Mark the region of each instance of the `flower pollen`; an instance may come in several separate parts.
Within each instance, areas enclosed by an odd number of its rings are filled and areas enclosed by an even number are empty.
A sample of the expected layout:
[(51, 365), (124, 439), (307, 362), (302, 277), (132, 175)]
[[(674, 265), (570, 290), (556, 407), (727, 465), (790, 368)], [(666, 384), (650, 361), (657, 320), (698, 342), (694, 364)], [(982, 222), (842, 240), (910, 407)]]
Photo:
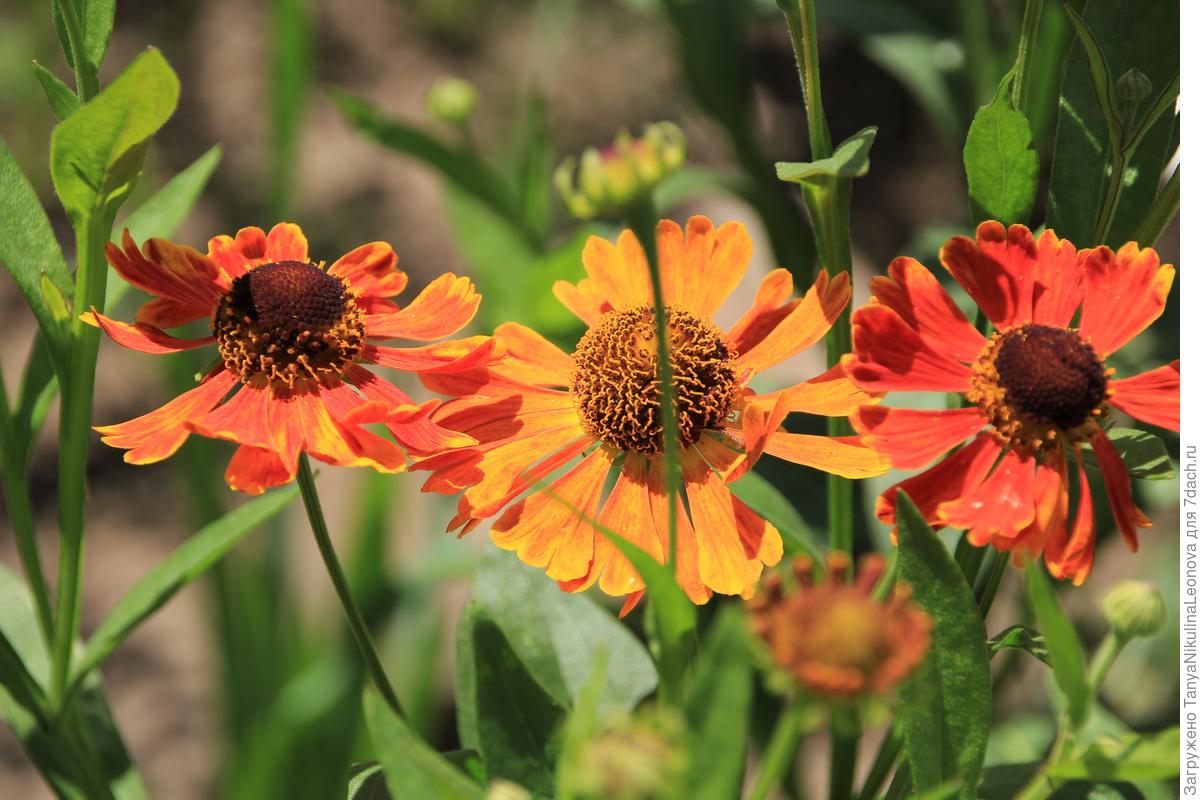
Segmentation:
[[(654, 307), (642, 307), (608, 313), (582, 337), (574, 354), (575, 368), (571, 385), (583, 427), (596, 438), (618, 449), (657, 456), (663, 449)], [(705, 429), (717, 427), (725, 421), (738, 394), (735, 363), (736, 353), (713, 324), (681, 308), (666, 308), (674, 394), (678, 415), (680, 441), (683, 448), (695, 443)]]
[(296, 261), (282, 261), (256, 267), (235, 279), (230, 289), (220, 300), (214, 316), (212, 327), (224, 365), (247, 383), (265, 382), (273, 386), (295, 387), (297, 382), (318, 381), (337, 375), (358, 355), (364, 343), (363, 311), (355, 302), (346, 282), (315, 265)]

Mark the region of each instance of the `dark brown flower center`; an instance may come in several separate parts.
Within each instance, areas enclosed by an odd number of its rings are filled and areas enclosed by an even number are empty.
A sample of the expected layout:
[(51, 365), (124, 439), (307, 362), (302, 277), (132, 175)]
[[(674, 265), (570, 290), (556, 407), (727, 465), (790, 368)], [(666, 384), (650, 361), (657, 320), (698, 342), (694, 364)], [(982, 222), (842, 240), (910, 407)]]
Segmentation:
[(1008, 402), (1028, 419), (1064, 430), (1069, 430), (1085, 422), (1106, 397), (1107, 379), (1104, 366), (1091, 347), (1072, 330), (1029, 324), (1003, 334), (995, 359), (997, 382), (1004, 389)]
[(293, 387), (299, 381), (316, 381), (341, 372), (361, 351), (364, 341), (363, 312), (354, 301), (344, 281), (312, 264), (293, 261), (285, 261), (258, 266), (234, 280), (229, 291), (221, 298), (211, 326), (225, 366), (247, 382), (257, 379), (275, 385)]
[[(663, 452), (663, 437), (654, 314), (650, 306), (608, 313), (582, 337), (574, 354), (575, 366), (572, 387), (583, 426), (594, 437), (619, 449), (653, 455)], [(727, 417), (738, 394), (734, 352), (714, 325), (684, 310), (667, 307), (669, 347), (681, 445), (695, 444), (704, 429), (718, 427)]]

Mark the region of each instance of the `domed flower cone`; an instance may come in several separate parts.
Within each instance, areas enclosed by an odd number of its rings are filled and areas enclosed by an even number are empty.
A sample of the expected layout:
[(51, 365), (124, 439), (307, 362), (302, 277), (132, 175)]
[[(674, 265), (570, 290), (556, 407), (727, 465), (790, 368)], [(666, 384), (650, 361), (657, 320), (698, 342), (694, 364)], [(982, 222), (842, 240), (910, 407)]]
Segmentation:
[[(1082, 585), (1091, 571), (1095, 546), (1094, 515), (1082, 449), (1089, 445), (1095, 455), (1117, 525), (1131, 551), (1138, 548), (1137, 528), (1151, 525), (1133, 501), (1130, 476), (1104, 429), (1112, 407), (1153, 425), (1179, 431), (1179, 361), (1120, 379), (1106, 361), (1161, 315), (1174, 277), (1174, 267), (1161, 264), (1155, 251), (1130, 242), (1115, 252), (1105, 247), (1080, 251), (1048, 230), (1036, 240), (1025, 226), (984, 222), (973, 239), (955, 236), (942, 247), (940, 260), (993, 324), (995, 332), (987, 338), (972, 326), (929, 270), (911, 258), (899, 258), (872, 285), (873, 301), (852, 316), (854, 352), (843, 361), (849, 376), (867, 392), (957, 392), (964, 400), (961, 408), (932, 411), (877, 406), (860, 408), (850, 419), (869, 445), (887, 455), (898, 469), (923, 469), (947, 452), (948, 457), (883, 493), (876, 506), (879, 519), (894, 524), (896, 489), (904, 489), (931, 524), (964, 529), (975, 546), (991, 545), (1024, 558), (1044, 557), (1050, 573)], [(1068, 459), (1074, 457), (1078, 474), (1078, 499), (1068, 497)]]
[[(480, 444), (421, 460), (413, 468), (432, 472), (424, 489), (445, 494), (464, 493), (448, 529), (465, 533), (502, 511), (491, 531), (492, 541), (554, 577), (565, 591), (580, 591), (596, 583), (609, 595), (628, 596), (625, 611), (635, 604), (645, 587), (634, 568), (587, 519), (595, 519), (665, 563), (669, 547), (668, 502), (678, 503), (677, 578), (694, 603), (706, 602), (713, 592), (750, 596), (763, 568), (781, 559), (779, 532), (732, 495), (725, 483), (743, 474), (764, 453), (842, 476), (861, 478), (886, 472), (887, 460), (854, 437), (827, 437), (783, 432), (780, 425), (790, 412), (842, 417), (872, 397), (849, 381), (840, 367), (782, 391), (757, 396), (748, 386), (753, 377), (820, 341), (851, 298), (848, 278), (821, 275), (802, 298), (793, 297), (790, 273), (779, 268), (764, 278), (753, 305), (729, 331), (720, 331), (711, 318), (746, 273), (752, 245), (742, 224), (728, 223), (716, 229), (706, 217), (692, 217), (684, 230), (671, 221), (660, 222), (657, 231), (681, 448), (679, 455), (686, 498), (667, 498), (652, 294), (647, 260), (633, 232), (624, 231), (616, 244), (594, 236), (582, 252), (587, 277), (576, 284), (561, 281), (553, 288), (557, 298), (590, 327), (570, 355), (525, 326), (507, 322), (495, 332), (507, 352), (503, 363), (456, 374), (426, 374), (421, 378), (431, 389), (454, 396), (433, 417), (438, 423), (474, 436)], [(519, 499), (550, 475), (570, 467), (546, 488)], [(610, 492), (604, 492), (611, 470), (620, 469)]]
[[(109, 244), (106, 253), (112, 266), (127, 282), (156, 296), (139, 310), (133, 325), (113, 320), (94, 310), (84, 317), (124, 347), (158, 355), (215, 344), (219, 361), (197, 386), (148, 414), (120, 424), (97, 427), (105, 443), (126, 450), (125, 460), (138, 465), (170, 457), (192, 433), (239, 443), (225, 476), (232, 489), (253, 494), (294, 479), (301, 451), (334, 465), (367, 466), (388, 473), (406, 469), (406, 451), (423, 454), (476, 443), (472, 437), (442, 427), (430, 419), (436, 400), (420, 405), (361, 365), (375, 364), (413, 372), (452, 372), (472, 369), (497, 360), (497, 343), (485, 336), (408, 348), (386, 347), (373, 341), (397, 338), (431, 341), (456, 333), (472, 319), (481, 299), (468, 279), (445, 273), (402, 309), (393, 300), (408, 284), (391, 247), (381, 241), (360, 246), (326, 268), (309, 260), (307, 241), (298, 226), (282, 222), (268, 232), (244, 227), (235, 237), (219, 236), (210, 240), (207, 254), (160, 239), (150, 239), (140, 251), (126, 230), (121, 247)], [(201, 319), (210, 319), (211, 336), (180, 340), (164, 331)], [(395, 442), (361, 427), (369, 423), (385, 423)]]

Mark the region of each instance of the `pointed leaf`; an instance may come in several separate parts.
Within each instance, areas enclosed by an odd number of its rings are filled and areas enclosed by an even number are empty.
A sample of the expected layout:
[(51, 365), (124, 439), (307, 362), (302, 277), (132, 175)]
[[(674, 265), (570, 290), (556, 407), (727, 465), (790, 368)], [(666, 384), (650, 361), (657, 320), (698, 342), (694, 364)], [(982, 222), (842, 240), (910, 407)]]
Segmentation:
[(1084, 653), (1074, 626), (1060, 607), (1053, 587), (1039, 561), (1029, 565), (1025, 571), (1026, 592), (1047, 645), (1049, 660), (1055, 679), (1067, 698), (1069, 716), (1074, 727), (1078, 727), (1086, 721), (1091, 703), (1091, 692), (1086, 679)]
[(829, 158), (811, 162), (776, 162), (776, 172), (779, 179), (788, 182), (822, 186), (832, 179), (861, 177), (867, 173), (869, 166), (869, 152), (878, 129), (872, 126), (861, 130), (840, 144)]
[(77, 110), (81, 104), (77, 95), (56, 76), (35, 60), (32, 65), (35, 74), (45, 93), (52, 110), (58, 120), (64, 120)]
[(387, 780), (387, 784), (393, 798), (437, 798), (441, 800), (482, 800), (485, 795), (484, 790), (418, 737), (405, 721), (397, 717), (382, 699), (373, 691), (368, 690), (364, 695), (364, 714), (367, 727)]
[(1038, 189), (1039, 161), (1030, 125), (1024, 114), (1014, 106), (1010, 92), (1012, 77), (1011, 71), (1001, 83), (996, 95), (990, 104), (979, 109), (970, 125), (963, 153), (973, 220), (976, 224), (993, 218), (1007, 225), (1028, 221)]

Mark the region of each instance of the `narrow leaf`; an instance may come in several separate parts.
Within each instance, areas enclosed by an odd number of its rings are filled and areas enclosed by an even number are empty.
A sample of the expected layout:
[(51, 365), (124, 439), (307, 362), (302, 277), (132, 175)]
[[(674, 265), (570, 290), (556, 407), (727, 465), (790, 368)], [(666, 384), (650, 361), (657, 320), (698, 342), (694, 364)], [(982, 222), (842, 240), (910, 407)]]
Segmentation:
[(1069, 716), (1074, 727), (1078, 727), (1086, 721), (1091, 701), (1091, 693), (1086, 679), (1084, 653), (1074, 626), (1061, 609), (1052, 586), (1040, 563), (1033, 563), (1026, 568), (1026, 592), (1046, 642), (1050, 664), (1056, 681), (1067, 698)]
[(392, 800), (391, 795), (387, 788), (386, 779), (381, 765), (375, 762), (352, 765), (350, 780), (347, 787), (347, 800)]
[(1105, 738), (1050, 768), (1049, 775), (1057, 779), (1085, 779), (1097, 781), (1134, 781), (1171, 779), (1179, 776), (1180, 732), (1177, 726), (1160, 732), (1149, 734), (1135, 734), (1114, 738)]
[(1010, 92), (1012, 72), (1002, 81), (993, 102), (979, 109), (970, 125), (963, 153), (973, 220), (976, 224), (993, 218), (1005, 224), (1023, 223), (1028, 221), (1038, 189), (1039, 161), (1030, 125), (1024, 114), (1014, 106)]
[(484, 790), (418, 737), (405, 721), (395, 716), (389, 707), (375, 692), (368, 690), (364, 695), (364, 714), (367, 727), (387, 780), (387, 784), (393, 798), (437, 798), (441, 800), (482, 800), (485, 795)]
[(971, 589), (954, 560), (905, 493), (898, 494), (898, 578), (912, 587), (913, 599), (934, 619), (933, 644), (918, 674), (900, 690), (901, 712), (905, 731), (908, 759), (916, 792), (931, 792), (954, 777), (962, 779), (960, 797), (972, 798), (981, 777), (991, 718), (991, 681), (986, 636)]
[(85, 0), (85, 22), (84, 41), (85, 55), (94, 69), (99, 70), (106, 52), (113, 28), (116, 0)]
[(32, 63), (34, 73), (42, 87), (53, 112), (60, 121), (65, 119), (77, 110), (81, 105), (77, 95), (55, 75), (36, 61)]
[(169, 601), (181, 589), (201, 575), (242, 539), (265, 521), (278, 513), (295, 498), (298, 490), (294, 487), (276, 490), (243, 505), (201, 529), (134, 585), (117, 604), (89, 640), (72, 678), (72, 686), (109, 656), (138, 625)]
[(178, 99), (180, 82), (158, 50), (150, 49), (141, 55), (108, 87), (56, 127), (51, 137), (50, 162), (51, 175), (61, 202), (77, 226), (82, 218), (97, 213), (114, 211), (128, 195), (139, 177), (148, 141), (173, 113)]

